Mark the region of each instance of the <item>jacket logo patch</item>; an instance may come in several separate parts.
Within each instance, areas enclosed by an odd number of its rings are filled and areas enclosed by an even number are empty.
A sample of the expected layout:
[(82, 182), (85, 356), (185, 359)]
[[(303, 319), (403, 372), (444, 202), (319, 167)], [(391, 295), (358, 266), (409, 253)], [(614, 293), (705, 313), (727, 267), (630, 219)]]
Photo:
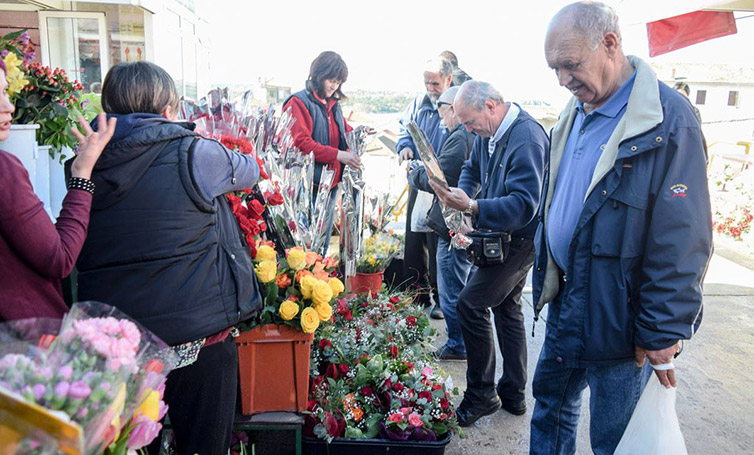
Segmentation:
[(682, 184), (676, 184), (672, 186), (671, 185), (670, 189), (672, 193), (671, 197), (675, 198), (676, 197), (687, 197), (687, 192), (688, 188), (686, 185)]

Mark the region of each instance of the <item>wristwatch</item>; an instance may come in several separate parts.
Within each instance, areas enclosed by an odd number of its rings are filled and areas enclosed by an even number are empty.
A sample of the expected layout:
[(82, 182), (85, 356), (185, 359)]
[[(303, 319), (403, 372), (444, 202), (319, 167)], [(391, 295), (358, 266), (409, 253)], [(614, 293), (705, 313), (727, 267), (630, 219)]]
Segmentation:
[(472, 216), (474, 215), (474, 208), (475, 208), (477, 204), (475, 200), (473, 199), (469, 199), (469, 203), (467, 208), (465, 209), (463, 213), (467, 215)]

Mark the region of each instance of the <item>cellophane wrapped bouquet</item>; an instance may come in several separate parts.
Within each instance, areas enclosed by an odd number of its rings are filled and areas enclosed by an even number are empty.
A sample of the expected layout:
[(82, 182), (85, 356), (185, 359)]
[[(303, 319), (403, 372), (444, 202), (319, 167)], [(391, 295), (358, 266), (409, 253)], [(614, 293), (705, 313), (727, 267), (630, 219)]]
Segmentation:
[(360, 256), (357, 265), (357, 272), (362, 273), (376, 273), (383, 272), (398, 253), (402, 247), (402, 243), (399, 237), (389, 232), (381, 231), (365, 239), (360, 250)]
[[(54, 324), (39, 324), (37, 320), (16, 321), (4, 325), (1, 329), (4, 349), (0, 358), (0, 388), (51, 410), (62, 413), (83, 429), (83, 454), (92, 455), (105, 453), (120, 454), (143, 448), (156, 437), (161, 427), (159, 422), (167, 410), (162, 398), (166, 376), (177, 363), (177, 357), (167, 345), (142, 326), (116, 309), (97, 302), (76, 303), (56, 328)], [(21, 445), (25, 449), (16, 453), (35, 454), (36, 441), (30, 440)], [(46, 327), (44, 331), (28, 329), (35, 326)]]

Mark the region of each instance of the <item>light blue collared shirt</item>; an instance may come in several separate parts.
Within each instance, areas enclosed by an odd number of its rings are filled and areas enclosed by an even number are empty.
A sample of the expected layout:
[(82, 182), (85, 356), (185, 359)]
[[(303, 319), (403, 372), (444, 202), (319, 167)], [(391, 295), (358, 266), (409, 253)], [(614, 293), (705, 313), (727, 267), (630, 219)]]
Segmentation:
[(513, 103), (507, 103), (509, 108), (503, 120), (497, 130), (494, 136), (490, 139), (489, 144), (488, 151), (490, 156), (494, 153), (495, 147), (507, 130), (517, 118), (520, 112), (520, 108), (517, 104)]
[(553, 258), (562, 271), (567, 272), (568, 253), (571, 241), (583, 207), (587, 190), (591, 182), (594, 171), (606, 144), (624, 114), (636, 75), (635, 70), (633, 75), (600, 107), (586, 114), (581, 102), (577, 103), (575, 118), (564, 149), (548, 218), (547, 243)]

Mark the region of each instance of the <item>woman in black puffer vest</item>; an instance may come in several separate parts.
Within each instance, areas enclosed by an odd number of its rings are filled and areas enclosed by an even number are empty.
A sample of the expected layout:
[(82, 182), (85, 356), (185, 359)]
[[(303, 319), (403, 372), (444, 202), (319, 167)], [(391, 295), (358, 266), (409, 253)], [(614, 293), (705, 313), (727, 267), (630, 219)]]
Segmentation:
[(253, 272), (249, 252), (224, 193), (253, 186), (260, 175), (255, 158), (230, 151), (217, 142), (203, 138), (193, 132), (193, 124), (174, 121), (179, 99), (172, 79), (162, 68), (147, 62), (117, 64), (108, 73), (103, 84), (102, 105), (108, 116), (118, 118), (116, 132), (93, 171), (92, 178), (98, 189), (93, 199), (88, 236), (77, 264), (79, 299), (100, 301), (115, 306), (141, 323), (183, 355), (184, 366), (169, 374), (165, 395), (179, 455), (218, 455), (227, 453), (235, 409), (238, 375), (237, 351), (229, 334), (234, 325), (253, 316), (261, 307), (261, 298)]

